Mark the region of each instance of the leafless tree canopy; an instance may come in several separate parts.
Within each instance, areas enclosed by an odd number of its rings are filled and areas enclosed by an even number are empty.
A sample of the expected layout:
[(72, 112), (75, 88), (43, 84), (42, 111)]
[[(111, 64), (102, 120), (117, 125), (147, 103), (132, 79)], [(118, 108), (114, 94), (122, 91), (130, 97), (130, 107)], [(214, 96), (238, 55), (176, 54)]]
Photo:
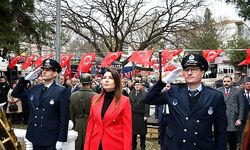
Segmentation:
[[(190, 21), (188, 21), (194, 14), (194, 10), (203, 5), (204, 0), (157, 0), (153, 2), (142, 0), (78, 0), (76, 4), (76, 0), (62, 0), (62, 26), (70, 29), (83, 38), (90, 44), (97, 53), (101, 55), (103, 51), (121, 51), (130, 47), (131, 48), (141, 50), (148, 48), (152, 45), (164, 39), (168, 39), (168, 36), (184, 26)], [(45, 0), (42, 5), (43, 11), (47, 17), (55, 18), (55, 0)]]

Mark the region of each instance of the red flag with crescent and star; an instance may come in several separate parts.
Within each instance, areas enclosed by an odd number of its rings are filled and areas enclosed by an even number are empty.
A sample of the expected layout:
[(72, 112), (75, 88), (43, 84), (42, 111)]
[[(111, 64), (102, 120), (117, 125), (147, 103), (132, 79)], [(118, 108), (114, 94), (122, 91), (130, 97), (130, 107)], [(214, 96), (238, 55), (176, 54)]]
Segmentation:
[(177, 69), (175, 68), (177, 67), (172, 64), (168, 64), (164, 66), (163, 65), (163, 70), (164, 72), (169, 71), (174, 71), (172, 70)]
[(94, 53), (84, 53), (83, 52), (82, 57), (77, 69), (78, 74), (82, 73), (82, 72), (86, 73), (89, 72), (92, 65), (93, 60), (94, 61), (96, 54)]
[(107, 53), (107, 54), (103, 60), (101, 64), (101, 67), (108, 67), (109, 66), (122, 55), (123, 52), (111, 52)]
[(165, 49), (162, 53), (162, 63), (163, 65), (170, 61), (170, 59), (171, 61), (173, 57), (179, 54), (184, 50), (182, 49), (171, 50), (169, 49)]
[(15, 65), (22, 59), (22, 56), (18, 55), (13, 57), (12, 57), (10, 61), (9, 68), (10, 69), (14, 69)]
[(61, 55), (60, 64), (62, 68), (62, 73), (61, 73), (65, 78), (67, 77), (71, 78), (71, 60), (74, 55), (72, 54), (63, 54)]
[(72, 58), (74, 55), (72, 54), (63, 54), (61, 55), (60, 64), (62, 68), (63, 68), (69, 64), (70, 64), (70, 62)]
[(246, 55), (246, 56), (245, 60), (244, 60), (238, 64), (238, 66), (247, 65), (249, 65), (250, 63), (250, 49), (245, 49)]
[(218, 55), (220, 55), (221, 52), (223, 52), (223, 50), (203, 50), (203, 57), (205, 57), (205, 59), (209, 62), (213, 62)]
[(138, 64), (146, 65), (148, 64), (151, 57), (153, 53), (153, 51), (151, 50), (144, 50), (142, 51), (134, 51), (132, 55), (129, 59), (129, 61), (134, 62)]
[(45, 55), (38, 58), (34, 63), (35, 66), (34, 70), (39, 67), (42, 66), (42, 62), (46, 59), (51, 58), (54, 56), (51, 54), (47, 54), (49, 55)]
[(31, 66), (33, 63), (33, 61), (35, 57), (35, 55), (31, 55), (27, 57), (26, 58), (24, 62), (21, 66), (21, 69), (25, 69), (24, 70)]

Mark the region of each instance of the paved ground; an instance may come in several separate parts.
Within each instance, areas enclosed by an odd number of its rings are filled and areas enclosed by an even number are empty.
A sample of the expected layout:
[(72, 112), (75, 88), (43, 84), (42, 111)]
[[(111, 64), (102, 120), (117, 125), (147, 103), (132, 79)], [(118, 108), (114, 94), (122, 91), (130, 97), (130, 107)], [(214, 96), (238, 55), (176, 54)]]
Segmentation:
[[(157, 138), (158, 134), (157, 132), (157, 128), (148, 128), (148, 132), (146, 142), (146, 149), (149, 150), (160, 150), (160, 146), (159, 146)], [(22, 124), (18, 124), (20, 125), (12, 125), (12, 128), (26, 129), (26, 125)], [(138, 136), (138, 143), (137, 147), (138, 146), (137, 150), (140, 150), (140, 145), (139, 147), (140, 143), (139, 138)], [(22, 144), (23, 145), (24, 145), (23, 140), (20, 140), (20, 141)]]

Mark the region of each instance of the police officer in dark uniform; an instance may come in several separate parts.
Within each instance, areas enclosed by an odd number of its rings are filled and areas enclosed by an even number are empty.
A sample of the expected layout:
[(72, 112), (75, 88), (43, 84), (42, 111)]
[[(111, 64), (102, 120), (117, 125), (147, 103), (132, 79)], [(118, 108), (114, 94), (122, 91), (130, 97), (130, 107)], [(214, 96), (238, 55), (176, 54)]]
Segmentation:
[[(55, 83), (55, 79), (61, 71), (60, 64), (56, 61), (52, 59), (47, 59), (42, 62), (42, 67), (37, 69), (29, 74), (25, 78), (21, 77), (16, 87), (13, 91), (12, 94), (13, 97), (19, 97), (25, 94), (29, 100), (30, 106), (30, 113), (27, 130), (26, 137), (33, 145), (33, 150), (61, 150), (63, 146), (63, 142), (67, 142), (68, 124), (70, 116), (69, 109), (69, 94), (65, 88)], [(24, 89), (29, 81), (29, 80), (33, 80), (38, 77), (38, 74), (42, 72), (43, 84), (34, 85), (28, 92), (24, 92)]]
[(196, 54), (191, 54), (184, 57), (182, 61), (183, 75), (185, 79), (186, 83), (183, 84), (173, 85), (170, 90), (162, 92), (161, 91), (167, 83), (173, 82), (177, 75), (178, 75), (182, 69), (178, 68), (171, 72), (165, 77), (157, 82), (155, 86), (149, 91), (144, 101), (149, 104), (159, 105), (164, 104), (168, 104), (170, 113), (168, 123), (168, 128), (166, 129), (164, 141), (162, 149), (185, 150), (226, 150), (226, 133), (227, 126), (226, 107), (224, 99), (222, 94), (216, 90), (205, 86), (200, 82), (208, 68), (208, 63), (204, 57)]
[(75, 150), (83, 150), (83, 147), (85, 139), (86, 132), (88, 121), (89, 116), (90, 112), (90, 108), (92, 100), (92, 97), (96, 94), (98, 94), (91, 90), (91, 86), (92, 78), (90, 74), (89, 73), (85, 73), (80, 77), (80, 81), (82, 85), (82, 86), (79, 91), (77, 91), (71, 94), (70, 101), (70, 110), (71, 120), (72, 120), (74, 124), (74, 128), (73, 129), (78, 132), (78, 136), (76, 140), (75, 146)]

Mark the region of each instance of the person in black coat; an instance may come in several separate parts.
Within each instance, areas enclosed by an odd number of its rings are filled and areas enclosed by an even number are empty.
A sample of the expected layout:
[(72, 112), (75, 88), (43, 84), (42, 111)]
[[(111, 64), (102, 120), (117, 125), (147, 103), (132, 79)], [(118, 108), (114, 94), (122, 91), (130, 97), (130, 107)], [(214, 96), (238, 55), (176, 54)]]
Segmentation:
[[(12, 96), (18, 98), (26, 94), (28, 98), (30, 105), (30, 113), (26, 135), (26, 137), (33, 145), (33, 150), (50, 150), (54, 149), (61, 150), (63, 146), (63, 142), (67, 141), (68, 128), (68, 124), (70, 116), (69, 109), (69, 94), (66, 88), (55, 83), (55, 79), (61, 71), (60, 64), (56, 61), (52, 59), (44, 59), (42, 69), (40, 68), (37, 69), (24, 78), (20, 78), (16, 88), (13, 89)], [(40, 70), (42, 71), (42, 76), (44, 83), (42, 84), (35, 85), (32, 87), (25, 93), (24, 89), (29, 82), (29, 80), (33, 80), (37, 77)]]
[(149, 105), (145, 104), (143, 101), (147, 93), (144, 89), (143, 84), (139, 81), (135, 81), (134, 85), (135, 89), (129, 93), (129, 97), (131, 102), (132, 110), (132, 114), (133, 138), (133, 143), (132, 141), (133, 146), (133, 150), (136, 149), (137, 145), (137, 135), (140, 135), (140, 144), (141, 150), (145, 150), (146, 145), (145, 145), (147, 130), (147, 119), (149, 116)]
[(0, 103), (5, 103), (5, 105), (3, 107), (4, 110), (6, 110), (7, 104), (7, 98), (8, 92), (10, 88), (10, 86), (7, 81), (7, 78), (5, 76), (1, 76), (0, 79)]
[(245, 89), (242, 90), (244, 107), (243, 112), (243, 116), (242, 123), (240, 129), (240, 140), (241, 138), (241, 134), (243, 133), (244, 127), (245, 127), (248, 116), (250, 109), (250, 77), (246, 77), (244, 81), (244, 85)]
[(182, 71), (178, 68), (171, 72), (161, 80), (158, 81), (148, 93), (144, 100), (146, 103), (154, 105), (168, 104), (170, 113), (168, 123), (168, 127), (166, 130), (162, 149), (185, 150), (226, 150), (227, 123), (226, 106), (222, 93), (209, 87), (204, 86), (201, 81), (205, 73), (208, 69), (208, 63), (204, 57), (196, 54), (191, 54), (184, 57), (181, 63), (182, 64), (183, 72), (182, 72), (186, 82), (182, 84), (172, 85), (170, 90), (161, 92), (167, 83), (173, 83), (177, 75)]

